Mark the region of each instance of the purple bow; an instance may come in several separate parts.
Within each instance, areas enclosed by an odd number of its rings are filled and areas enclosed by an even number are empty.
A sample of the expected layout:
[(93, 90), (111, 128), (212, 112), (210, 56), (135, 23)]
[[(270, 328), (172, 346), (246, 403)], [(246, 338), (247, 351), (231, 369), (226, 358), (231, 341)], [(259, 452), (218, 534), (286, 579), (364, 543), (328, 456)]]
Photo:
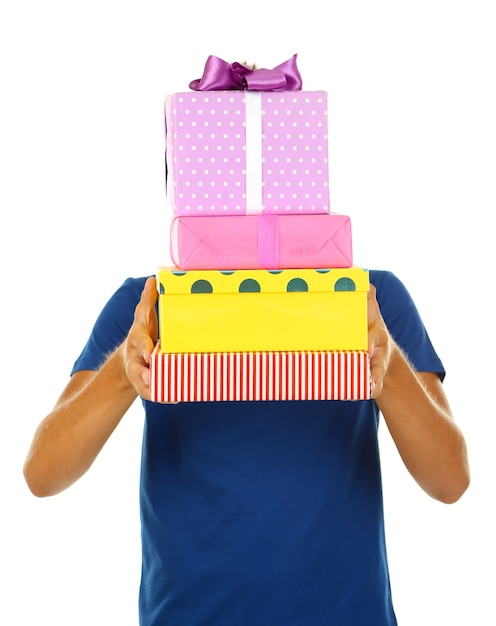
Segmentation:
[(266, 91), (297, 91), (302, 89), (302, 79), (296, 64), (296, 53), (293, 57), (272, 69), (253, 69), (237, 62), (231, 64), (211, 54), (206, 62), (202, 78), (191, 81), (189, 85), (190, 89), (198, 91), (235, 90)]

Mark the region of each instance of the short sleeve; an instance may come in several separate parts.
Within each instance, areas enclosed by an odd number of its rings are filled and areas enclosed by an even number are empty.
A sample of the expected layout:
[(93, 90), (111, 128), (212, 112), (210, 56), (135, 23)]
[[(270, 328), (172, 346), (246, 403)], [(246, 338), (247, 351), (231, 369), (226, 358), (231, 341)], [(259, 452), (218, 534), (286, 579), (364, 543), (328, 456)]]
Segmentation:
[(370, 281), (376, 288), (377, 298), (382, 315), (392, 337), (405, 353), (415, 369), (419, 371), (427, 371), (437, 373), (442, 380), (445, 375), (445, 369), (433, 345), (415, 304), (409, 292), (401, 280), (391, 272), (370, 270)]
[(95, 370), (99, 368), (113, 351), (120, 345), (127, 335), (134, 319), (134, 312), (147, 278), (143, 278), (129, 278), (119, 287), (106, 304), (99, 315), (94, 325), (89, 338), (80, 355), (75, 362), (70, 375), (80, 370)]

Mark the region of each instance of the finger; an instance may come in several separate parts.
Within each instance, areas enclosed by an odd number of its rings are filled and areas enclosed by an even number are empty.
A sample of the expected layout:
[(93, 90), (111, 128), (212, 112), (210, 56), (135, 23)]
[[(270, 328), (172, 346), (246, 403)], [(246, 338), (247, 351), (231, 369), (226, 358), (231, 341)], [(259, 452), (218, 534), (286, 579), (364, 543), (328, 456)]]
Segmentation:
[(156, 286), (156, 281), (154, 277), (149, 277), (146, 281), (142, 291), (140, 300), (135, 311), (135, 319), (131, 333), (133, 336), (133, 343), (135, 348), (142, 357), (145, 364), (149, 364), (151, 359), (151, 354), (154, 348), (158, 338), (158, 323), (155, 305), (158, 296)]
[(150, 318), (150, 314), (154, 309), (157, 296), (156, 282), (154, 277), (148, 277), (145, 283), (137, 306), (135, 310), (135, 319), (138, 319), (144, 323)]
[(144, 367), (141, 372), (142, 387), (140, 395), (145, 399), (150, 400), (151, 398), (151, 392), (150, 388), (151, 378), (150, 370), (148, 367)]
[(153, 307), (155, 304), (158, 295), (157, 291), (156, 282), (156, 278), (153, 276), (149, 276), (146, 281), (143, 289), (142, 298), (147, 303), (149, 307)]
[(372, 383), (372, 398), (377, 398), (380, 394), (382, 390), (384, 375), (385, 377), (386, 368), (383, 349), (379, 348), (370, 360), (370, 372)]
[(379, 311), (378, 303), (376, 296), (376, 290), (375, 286), (371, 284), (369, 290), (367, 294), (367, 310), (368, 324), (369, 328), (376, 322)]

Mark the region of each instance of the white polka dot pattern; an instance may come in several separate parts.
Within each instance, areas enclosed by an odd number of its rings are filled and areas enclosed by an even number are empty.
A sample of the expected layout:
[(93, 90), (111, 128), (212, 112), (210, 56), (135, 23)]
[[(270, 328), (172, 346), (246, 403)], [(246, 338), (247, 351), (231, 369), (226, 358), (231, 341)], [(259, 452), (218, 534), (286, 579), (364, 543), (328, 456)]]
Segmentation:
[[(179, 215), (246, 214), (246, 134), (247, 130), (244, 92), (240, 91), (178, 93), (165, 97), (167, 183), (167, 199), (173, 213)], [(299, 91), (295, 92), (262, 92), (262, 181), (262, 206), (256, 210), (260, 213), (330, 213), (328, 178), (327, 95), (324, 91)]]

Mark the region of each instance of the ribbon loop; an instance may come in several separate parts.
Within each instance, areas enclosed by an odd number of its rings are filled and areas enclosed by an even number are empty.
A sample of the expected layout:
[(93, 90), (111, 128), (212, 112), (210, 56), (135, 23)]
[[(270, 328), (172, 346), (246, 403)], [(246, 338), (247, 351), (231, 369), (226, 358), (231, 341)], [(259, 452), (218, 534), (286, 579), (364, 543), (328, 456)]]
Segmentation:
[(297, 91), (302, 89), (302, 79), (296, 64), (296, 55), (272, 69), (261, 68), (257, 69), (235, 62), (231, 64), (211, 54), (206, 62), (202, 78), (191, 81), (189, 85), (190, 89), (197, 91), (236, 90), (261, 91)]

